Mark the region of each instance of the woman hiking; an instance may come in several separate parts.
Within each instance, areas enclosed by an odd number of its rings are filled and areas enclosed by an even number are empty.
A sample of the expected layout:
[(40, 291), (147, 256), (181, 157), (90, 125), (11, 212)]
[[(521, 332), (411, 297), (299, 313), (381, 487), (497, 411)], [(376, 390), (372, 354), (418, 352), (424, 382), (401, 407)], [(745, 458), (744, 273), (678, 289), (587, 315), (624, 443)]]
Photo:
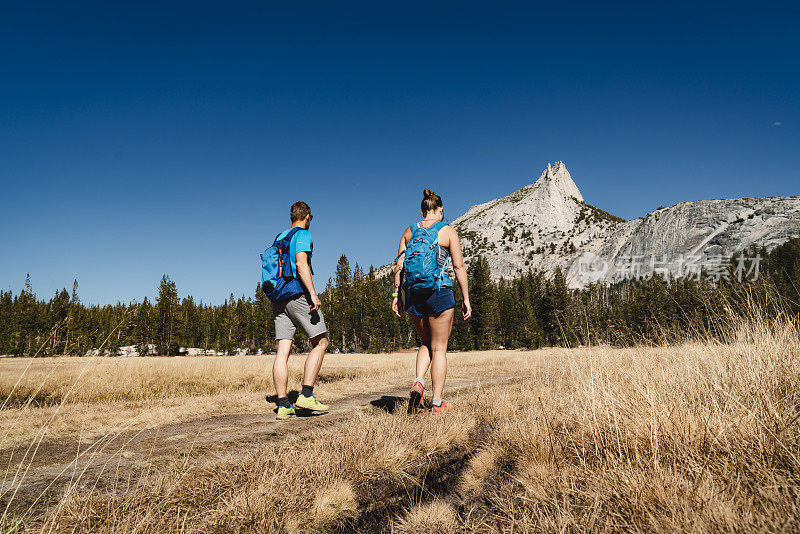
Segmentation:
[(424, 376), (430, 366), (433, 391), (432, 414), (438, 414), (453, 409), (453, 405), (442, 398), (447, 369), (446, 351), (454, 317), (455, 298), (452, 288), (452, 281), (446, 274), (447, 264), (450, 259), (463, 296), (462, 310), (464, 321), (471, 316), (467, 276), (457, 232), (450, 226), (444, 223), (443, 206), (440, 196), (431, 190), (425, 188), (421, 208), (422, 220), (406, 228), (400, 241), (395, 271), (392, 309), (399, 318), (404, 306), (399, 294), (401, 278), (404, 273), (403, 289), (405, 300), (405, 310), (409, 315), (421, 340), (416, 361), (416, 377), (411, 387), (408, 413), (413, 413), (422, 408), (425, 389)]

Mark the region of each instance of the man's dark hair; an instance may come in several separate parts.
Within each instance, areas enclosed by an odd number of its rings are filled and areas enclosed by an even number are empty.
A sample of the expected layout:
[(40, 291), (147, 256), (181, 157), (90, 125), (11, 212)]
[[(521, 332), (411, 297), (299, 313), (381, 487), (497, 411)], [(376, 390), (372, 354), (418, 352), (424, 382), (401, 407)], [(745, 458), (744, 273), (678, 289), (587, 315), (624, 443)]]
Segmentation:
[(302, 201), (299, 201), (294, 203), (291, 207), (290, 212), (291, 222), (293, 223), (297, 221), (302, 220), (311, 213), (309, 205)]

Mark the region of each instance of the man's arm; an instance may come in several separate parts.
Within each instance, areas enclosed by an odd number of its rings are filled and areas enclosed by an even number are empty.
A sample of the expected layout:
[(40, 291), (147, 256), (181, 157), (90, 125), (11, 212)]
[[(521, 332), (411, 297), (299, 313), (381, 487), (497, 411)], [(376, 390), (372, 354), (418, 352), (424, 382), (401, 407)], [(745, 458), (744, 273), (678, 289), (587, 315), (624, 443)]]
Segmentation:
[(311, 302), (311, 310), (313, 311), (319, 309), (321, 304), (320, 300), (315, 290), (310, 269), (308, 262), (308, 256), (307, 252), (297, 252), (296, 257), (297, 273), (303, 285), (310, 296)]

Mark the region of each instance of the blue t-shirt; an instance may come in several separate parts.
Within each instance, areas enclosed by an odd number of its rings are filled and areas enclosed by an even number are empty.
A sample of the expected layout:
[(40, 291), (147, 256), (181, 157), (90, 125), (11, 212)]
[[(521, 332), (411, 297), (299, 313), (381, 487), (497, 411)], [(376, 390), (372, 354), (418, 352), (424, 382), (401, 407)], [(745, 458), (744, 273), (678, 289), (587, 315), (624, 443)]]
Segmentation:
[[(312, 238), (310, 232), (304, 229), (299, 229), (294, 235), (290, 243), (289, 252), (290, 261), (292, 272), (295, 278), (302, 283), (297, 272), (296, 257), (296, 253), (303, 252), (312, 253)], [(291, 229), (291, 227), (278, 235), (277, 240), (279, 240), (286, 236)]]

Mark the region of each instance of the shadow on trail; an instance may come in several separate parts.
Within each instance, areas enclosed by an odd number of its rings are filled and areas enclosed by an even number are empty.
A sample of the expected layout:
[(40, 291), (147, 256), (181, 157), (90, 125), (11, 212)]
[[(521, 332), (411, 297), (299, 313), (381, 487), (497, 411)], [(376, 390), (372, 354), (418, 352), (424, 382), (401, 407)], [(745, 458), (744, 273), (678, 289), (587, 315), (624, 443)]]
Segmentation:
[(370, 402), (370, 405), (381, 409), (389, 413), (394, 413), (397, 408), (407, 400), (406, 398), (402, 397), (392, 396), (388, 396), (384, 395), (379, 399), (374, 400)]

